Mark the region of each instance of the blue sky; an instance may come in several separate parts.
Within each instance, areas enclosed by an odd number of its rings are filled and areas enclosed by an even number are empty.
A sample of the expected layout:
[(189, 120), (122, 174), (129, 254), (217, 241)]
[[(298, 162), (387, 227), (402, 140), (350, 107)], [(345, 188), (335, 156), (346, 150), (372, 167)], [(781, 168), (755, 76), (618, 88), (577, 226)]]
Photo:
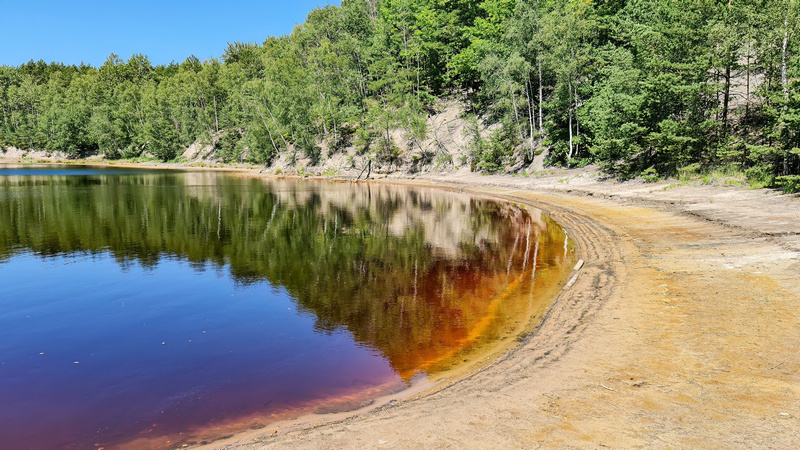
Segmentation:
[(127, 60), (133, 53), (145, 53), (153, 64), (167, 64), (171, 61), (181, 62), (192, 53), (202, 60), (221, 55), (229, 42), (238, 41), (262, 43), (268, 36), (289, 34), (295, 24), (304, 22), (307, 15), (313, 8), (329, 4), (340, 5), (340, 0), (285, 0), (281, 1), (229, 0), (225, 1), (193, 0), (135, 0), (131, 1), (41, 0), (30, 2), (15, 0), (0, 0), (0, 65), (17, 66), (32, 59), (77, 64), (82, 62), (96, 66), (101, 65), (112, 52)]

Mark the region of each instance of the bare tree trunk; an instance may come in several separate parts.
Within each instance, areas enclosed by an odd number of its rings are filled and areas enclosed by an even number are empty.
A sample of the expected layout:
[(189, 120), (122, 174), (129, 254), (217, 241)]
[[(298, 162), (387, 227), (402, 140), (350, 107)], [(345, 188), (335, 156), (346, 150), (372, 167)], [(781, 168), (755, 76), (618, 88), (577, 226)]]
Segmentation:
[(405, 12), (404, 10), (403, 25), (403, 32), (402, 37), (404, 52), (405, 62), (405, 66), (407, 73), (409, 69), (409, 67), (408, 46), (407, 35), (407, 26), (405, 22)]
[(12, 121), (14, 126), (14, 132), (17, 133), (18, 133), (19, 125), (17, 118), (13, 114), (14, 112), (13, 107), (10, 107), (10, 116), (12, 117)]
[(280, 130), (279, 125), (271, 112), (270, 108), (266, 105), (265, 106), (272, 120), (276, 127), (276, 132), (278, 133), (282, 140), (287, 150), (289, 149), (288, 144), (285, 139), (280, 132)]
[[(323, 134), (326, 135), (328, 134), (327, 126), (326, 121), (324, 117), (324, 114), (321, 114), (321, 120), (323, 127)], [(320, 96), (322, 102), (326, 103), (325, 95), (321, 92), (320, 93), (319, 92)]]
[(568, 119), (569, 133), (569, 152), (567, 162), (567, 167), (569, 168), (570, 161), (573, 155), (573, 131), (572, 124), (573, 120), (572, 99), (572, 85), (571, 80), (568, 82), (569, 90), (570, 104), (568, 108), (568, 113), (569, 121)]
[(539, 123), (538, 122), (539, 128), (539, 133), (543, 135), (543, 116), (542, 109), (543, 89), (542, 82), (543, 82), (541, 57), (538, 58), (538, 74), (539, 82), (538, 89), (539, 99), (538, 105), (539, 113), (538, 117)]
[[(720, 100), (720, 92), (715, 87), (715, 105), (718, 105)], [(715, 69), (714, 71), (715, 85), (719, 85), (719, 76), (720, 76), (719, 72)], [(719, 114), (719, 110), (715, 108), (715, 121), (719, 121), (720, 119)]]
[(371, 19), (375, 22), (377, 18), (377, 0), (368, 0), (369, 11), (369, 15)]
[(745, 123), (747, 123), (748, 118), (749, 114), (750, 92), (750, 60), (749, 45), (748, 47), (747, 63), (746, 74), (746, 92), (745, 115)]
[[(789, 98), (787, 75), (787, 65), (786, 61), (787, 57), (788, 37), (788, 26), (789, 4), (787, 1), (784, 19), (784, 34), (782, 46), (782, 58), (781, 77), (781, 81), (785, 102), (783, 109), (786, 110)], [(783, 176), (788, 175), (788, 156), (784, 152), (783, 165)]]
[(514, 115), (515, 121), (517, 128), (520, 128), (520, 122), (518, 108), (515, 94), (512, 82), (509, 80), (505, 80), (507, 84), (508, 84), (514, 110)]
[[(726, 130), (728, 127), (728, 114), (730, 94), (731, 76), (731, 63), (726, 64), (725, 79), (724, 99), (723, 112), (723, 125)], [(728, 5), (728, 10), (730, 13), (731, 5), (731, 0), (729, 0)]]
[[(576, 132), (576, 138), (579, 139), (580, 135), (579, 123), (579, 119), (577, 115), (577, 109), (579, 105), (579, 101), (577, 89), (577, 82), (576, 84), (574, 92), (575, 104), (574, 108), (575, 112)], [(576, 144), (576, 148), (575, 157), (579, 152), (580, 141)]]
[(784, 97), (788, 102), (789, 94), (788, 90), (787, 73), (787, 64), (786, 60), (787, 56), (788, 38), (788, 21), (789, 7), (787, 3), (784, 19), (784, 34), (782, 46), (782, 53), (781, 82), (783, 90)]
[(359, 175), (356, 180), (357, 181), (359, 181), (361, 177), (365, 170), (367, 170), (367, 175), (365, 179), (369, 179), (371, 172), (371, 167), (372, 159), (368, 160), (367, 166), (364, 167)]
[(417, 96), (419, 99), (420, 91), (420, 68), (419, 47), (419, 43), (417, 46), (417, 56), (416, 60), (417, 64), (416, 70), (417, 92)]
[(339, 141), (338, 134), (337, 126), (336, 122), (336, 118), (333, 112), (330, 102), (330, 100), (327, 100), (327, 104), (332, 120), (334, 137), (334, 141), (333, 141), (335, 146), (338, 146)]
[(517, 126), (519, 126), (519, 121), (520, 123), (518, 109), (516, 101), (516, 97), (513, 92), (511, 92), (512, 102), (514, 109), (515, 122), (517, 123)]
[(534, 155), (534, 118), (533, 116), (534, 112), (532, 104), (532, 100), (530, 90), (531, 86), (530, 79), (530, 74), (528, 74), (526, 81), (525, 90), (526, 98), (528, 105), (529, 124), (530, 138), (530, 158), (532, 162)]
[[(277, 154), (279, 151), (276, 145), (274, 140), (270, 129), (261, 110), (254, 104), (243, 98), (243, 96), (239, 96), (242, 100), (255, 107), (258, 114), (262, 120), (262, 123), (267, 131), (271, 142)], [(266, 169), (266, 164), (262, 171)]]
[(214, 104), (215, 124), (215, 125), (216, 132), (219, 132), (219, 125), (218, 116), (217, 105), (216, 96), (213, 96)]
[(723, 98), (723, 112), (722, 119), (723, 125), (727, 130), (728, 124), (728, 115), (730, 94), (731, 78), (731, 67), (729, 63), (725, 69), (725, 84)]

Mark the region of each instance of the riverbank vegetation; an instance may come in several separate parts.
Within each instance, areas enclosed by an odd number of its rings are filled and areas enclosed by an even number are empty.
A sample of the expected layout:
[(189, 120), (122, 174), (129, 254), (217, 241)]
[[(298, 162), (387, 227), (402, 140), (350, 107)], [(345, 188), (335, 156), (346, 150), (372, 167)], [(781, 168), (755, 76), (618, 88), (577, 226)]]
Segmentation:
[[(495, 172), (524, 169), (543, 151), (550, 165), (576, 166), (595, 162), (618, 177), (675, 175), (683, 172), (735, 168), (762, 184), (797, 189), (800, 176), (800, 7), (795, 0), (764, 1), (550, 0), (343, 0), (341, 5), (315, 9), (289, 36), (269, 37), (262, 43), (230, 43), (221, 58), (201, 61), (191, 55), (184, 62), (153, 66), (143, 54), (124, 59), (112, 54), (100, 68), (31, 61), (18, 67), (0, 67), (0, 145), (29, 149), (60, 150), (77, 157), (100, 153), (109, 159), (150, 155), (171, 161), (196, 141), (213, 146), (222, 160), (269, 164), (281, 155), (291, 162), (304, 157), (314, 165), (344, 150), (391, 169), (434, 160), (429, 153), (410, 155), (431, 133), (427, 119), (443, 100), (458, 100), (467, 119), (461, 132), (469, 139), (464, 164), (476, 171)], [(442, 148), (435, 158), (446, 162), (448, 153)]]

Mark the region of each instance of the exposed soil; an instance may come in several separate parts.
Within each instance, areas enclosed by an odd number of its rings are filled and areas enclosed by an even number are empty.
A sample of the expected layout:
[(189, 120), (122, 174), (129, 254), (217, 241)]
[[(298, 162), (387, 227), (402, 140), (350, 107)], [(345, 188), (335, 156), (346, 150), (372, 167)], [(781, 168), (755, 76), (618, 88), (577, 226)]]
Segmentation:
[(606, 182), (595, 171), (583, 169), (530, 177), (488, 176), (460, 173), (377, 181), (437, 185), (533, 204), (549, 212), (578, 243), (585, 263), (571, 288), (562, 292), (538, 329), (521, 340), (520, 345), (470, 375), (443, 381), (428, 391), (398, 402), (391, 395), (355, 412), (302, 417), (212, 443), (209, 448), (251, 449), (269, 447), (341, 448), (534, 448), (538, 447), (791, 448), (800, 447), (800, 220), (799, 198), (737, 187)]

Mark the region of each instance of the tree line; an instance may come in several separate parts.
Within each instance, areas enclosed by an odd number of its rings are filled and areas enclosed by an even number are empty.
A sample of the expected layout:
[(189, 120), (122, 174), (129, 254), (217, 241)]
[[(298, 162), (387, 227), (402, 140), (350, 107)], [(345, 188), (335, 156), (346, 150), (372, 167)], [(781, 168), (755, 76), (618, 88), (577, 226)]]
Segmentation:
[(679, 171), (731, 166), (770, 183), (797, 184), (800, 167), (800, 37), (800, 8), (795, 0), (484, 0), (343, 0), (340, 6), (317, 8), (290, 35), (268, 38), (261, 44), (232, 42), (220, 58), (201, 61), (192, 56), (182, 62), (153, 66), (143, 54), (124, 60), (112, 54), (101, 67), (35, 62), (0, 69), (0, 144), (33, 149), (61, 150), (78, 157), (99, 152), (109, 158), (129, 158), (145, 153), (170, 161), (196, 140), (215, 145), (223, 160), (268, 163), (281, 153), (293, 160), (302, 155), (316, 162), (348, 147), (383, 164), (404, 159), (393, 132), (400, 129), (409, 143), (422, 142), (430, 132), (426, 120), (441, 98), (463, 99), (465, 113), (493, 126), (487, 132), (474, 119), (464, 132), (470, 136), (469, 156), (472, 169), (493, 172), (524, 166), (546, 148), (550, 164), (573, 166), (595, 163), (620, 176), (671, 175)]

